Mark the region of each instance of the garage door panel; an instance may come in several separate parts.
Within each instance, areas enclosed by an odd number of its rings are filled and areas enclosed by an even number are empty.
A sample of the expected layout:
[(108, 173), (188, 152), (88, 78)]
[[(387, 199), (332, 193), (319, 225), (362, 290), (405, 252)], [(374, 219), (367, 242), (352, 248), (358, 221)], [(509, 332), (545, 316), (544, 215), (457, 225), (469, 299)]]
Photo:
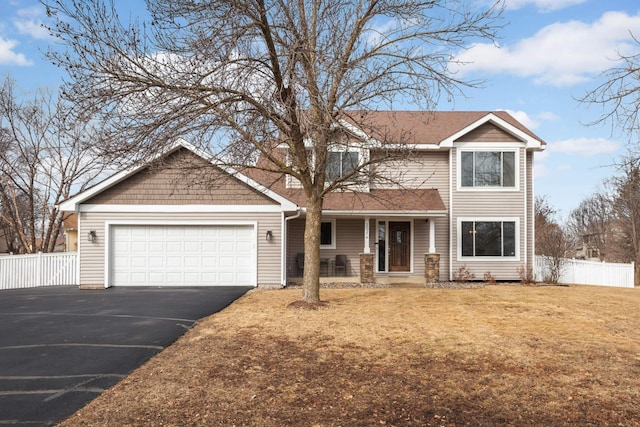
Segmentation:
[(161, 225), (138, 225), (134, 226), (114, 225), (111, 231), (111, 276), (113, 285), (148, 286), (178, 286), (255, 285), (255, 235), (253, 226), (223, 225), (195, 226)]

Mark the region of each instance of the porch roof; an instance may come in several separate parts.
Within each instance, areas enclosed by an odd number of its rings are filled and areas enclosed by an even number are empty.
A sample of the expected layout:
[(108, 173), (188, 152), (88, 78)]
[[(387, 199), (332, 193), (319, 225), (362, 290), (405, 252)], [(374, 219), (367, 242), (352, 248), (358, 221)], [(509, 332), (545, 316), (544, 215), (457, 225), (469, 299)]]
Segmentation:
[[(447, 209), (437, 189), (375, 189), (367, 192), (355, 191), (337, 191), (327, 194), (324, 199), (323, 211), (328, 214), (356, 214), (375, 213), (385, 214), (437, 215), (446, 213)], [(274, 173), (257, 170), (251, 170), (246, 173), (266, 187), (302, 208), (306, 208), (307, 200), (303, 188), (286, 188), (284, 175), (279, 175)]]
[[(329, 193), (324, 197), (323, 211), (328, 213), (332, 211), (344, 213), (349, 212), (355, 213), (362, 212), (369, 212), (392, 213), (396, 212), (429, 214), (446, 213), (446, 208), (437, 189), (399, 189), (395, 190), (372, 190), (368, 192), (343, 191)], [(283, 189), (280, 194), (303, 208), (306, 207), (306, 197), (302, 189)]]

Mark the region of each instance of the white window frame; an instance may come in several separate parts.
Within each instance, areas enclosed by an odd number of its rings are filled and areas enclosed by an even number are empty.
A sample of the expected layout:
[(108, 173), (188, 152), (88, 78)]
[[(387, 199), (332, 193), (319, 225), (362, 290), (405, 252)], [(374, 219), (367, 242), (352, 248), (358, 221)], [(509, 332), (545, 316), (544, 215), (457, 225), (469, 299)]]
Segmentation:
[[(341, 153), (350, 152), (358, 153), (358, 167), (359, 167), (369, 161), (369, 149), (356, 143), (352, 144), (348, 143), (333, 144), (329, 147), (328, 152), (337, 152)], [(299, 181), (287, 174), (286, 179), (286, 188), (301, 188), (301, 185)], [(354, 191), (369, 191), (369, 184), (368, 182), (363, 185), (353, 186)], [(312, 163), (315, 163), (315, 152), (309, 140), (305, 143), (307, 150), (311, 150)], [(286, 158), (287, 165), (291, 165), (290, 154), (287, 151)], [(355, 183), (356, 181), (347, 180), (343, 183), (351, 188), (351, 182)], [(367, 168), (364, 168), (360, 171), (364, 174)]]
[(320, 249), (336, 249), (336, 220), (334, 219), (324, 219), (320, 221), (322, 222), (320, 223), (331, 223), (331, 244), (326, 245), (320, 244)]
[[(520, 225), (520, 217), (459, 217), (457, 220), (457, 237), (456, 241), (457, 245), (457, 261), (520, 261), (520, 236), (521, 232)], [(511, 222), (515, 223), (515, 256), (462, 256), (462, 222)]]
[[(343, 161), (343, 155), (351, 153), (355, 153), (358, 157), (358, 161), (354, 169), (357, 169), (362, 163), (362, 150), (358, 149), (349, 149), (349, 147), (344, 147), (344, 149), (329, 149), (328, 156), (332, 154), (336, 153), (340, 154), (340, 168), (342, 169)], [(336, 179), (340, 179), (344, 176), (342, 170), (341, 170), (339, 175)], [(355, 182), (349, 179), (345, 181), (346, 183)], [(329, 158), (327, 158), (327, 170), (329, 167)], [(327, 175), (324, 179), (330, 179)], [(327, 174), (328, 176), (328, 171)]]
[[(520, 190), (520, 146), (512, 143), (503, 143), (499, 145), (494, 143), (490, 144), (482, 143), (465, 143), (458, 146), (456, 152), (456, 177), (458, 191), (485, 192), (512, 192)], [(514, 153), (514, 173), (515, 185), (512, 187), (496, 186), (462, 186), (462, 152), (502, 152), (500, 153), (510, 152)]]

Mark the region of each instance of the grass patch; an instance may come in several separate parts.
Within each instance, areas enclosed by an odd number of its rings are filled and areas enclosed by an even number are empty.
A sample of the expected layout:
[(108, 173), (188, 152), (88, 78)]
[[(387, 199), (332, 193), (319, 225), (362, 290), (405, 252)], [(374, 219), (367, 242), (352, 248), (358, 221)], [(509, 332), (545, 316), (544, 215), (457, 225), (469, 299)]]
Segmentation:
[(294, 309), (286, 307), (301, 296), (299, 290), (252, 291), (220, 313), (203, 320), (178, 341), (67, 420), (64, 426), (89, 425), (361, 426), (560, 425), (640, 425), (640, 291), (594, 287), (550, 287), (490, 286), (479, 289), (325, 289), (321, 295), (328, 305), (317, 310)]

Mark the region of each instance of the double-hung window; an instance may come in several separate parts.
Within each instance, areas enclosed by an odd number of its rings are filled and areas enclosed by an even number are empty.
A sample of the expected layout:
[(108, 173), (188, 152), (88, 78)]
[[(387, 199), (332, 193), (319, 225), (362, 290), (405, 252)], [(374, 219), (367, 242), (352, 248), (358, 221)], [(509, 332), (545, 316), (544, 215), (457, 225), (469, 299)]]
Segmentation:
[(517, 226), (516, 221), (463, 220), (460, 223), (460, 231), (461, 255), (464, 257), (517, 257), (517, 243), (516, 245)]
[(349, 175), (353, 173), (357, 169), (359, 162), (359, 153), (356, 151), (334, 151), (328, 153), (326, 172), (326, 181), (334, 181)]
[(460, 157), (461, 167), (461, 188), (468, 188), (499, 187), (508, 188), (512, 188), (516, 187), (516, 151), (461, 151)]

